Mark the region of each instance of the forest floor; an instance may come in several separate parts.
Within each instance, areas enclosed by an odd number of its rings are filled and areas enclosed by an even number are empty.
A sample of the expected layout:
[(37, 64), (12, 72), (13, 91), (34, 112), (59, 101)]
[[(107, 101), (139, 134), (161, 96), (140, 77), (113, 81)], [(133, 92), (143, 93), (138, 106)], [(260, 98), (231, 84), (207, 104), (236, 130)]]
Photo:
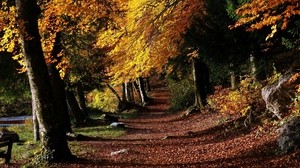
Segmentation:
[(267, 124), (263, 125), (257, 125), (247, 129), (243, 124), (243, 119), (237, 115), (227, 115), (209, 111), (204, 111), (186, 116), (182, 116), (183, 112), (179, 113), (168, 113), (170, 92), (165, 88), (158, 88), (150, 93), (153, 100), (144, 110), (140, 111), (137, 117), (133, 119), (121, 119), (126, 125), (127, 133), (120, 137), (112, 139), (104, 139), (78, 142), (82, 151), (77, 153), (78, 160), (72, 163), (67, 163), (54, 165), (51, 167), (80, 167), (84, 168), (93, 167), (160, 167), (164, 168), (183, 167), (195, 167), (204, 168), (217, 167), (221, 168), (232, 167), (300, 167), (300, 150), (286, 155), (282, 155), (278, 153), (277, 144), (278, 129)]

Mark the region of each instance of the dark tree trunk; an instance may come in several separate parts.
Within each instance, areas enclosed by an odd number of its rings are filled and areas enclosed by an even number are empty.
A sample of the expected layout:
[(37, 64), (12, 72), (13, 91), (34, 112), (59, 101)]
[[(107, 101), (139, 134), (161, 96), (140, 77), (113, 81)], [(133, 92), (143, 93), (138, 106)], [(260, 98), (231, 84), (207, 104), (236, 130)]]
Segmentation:
[(74, 122), (75, 125), (80, 125), (85, 122), (86, 117), (81, 110), (77, 101), (75, 95), (72, 91), (68, 90), (66, 90), (66, 94), (67, 102), (69, 109), (69, 113)]
[(195, 105), (196, 107), (203, 108), (206, 103), (207, 94), (211, 92), (211, 89), (209, 79), (209, 71), (207, 65), (202, 61), (200, 59), (194, 58), (193, 61), (193, 72), (195, 92)]
[(122, 83), (122, 101), (126, 101), (126, 90), (125, 83)]
[(146, 79), (146, 88), (147, 92), (150, 92), (151, 90), (150, 80), (148, 76)]
[(78, 100), (80, 108), (85, 115), (87, 119), (89, 117), (86, 109), (85, 96), (83, 89), (82, 84), (80, 84), (77, 86), (77, 90)]
[(48, 65), (48, 70), (53, 90), (54, 99), (56, 104), (56, 110), (60, 113), (61, 117), (60, 117), (58, 122), (60, 122), (64, 127), (65, 131), (70, 133), (73, 132), (71, 126), (70, 117), (68, 112), (68, 108), (66, 98), (65, 90), (65, 86), (64, 82), (61, 78), (59, 72), (56, 67), (59, 62), (62, 61), (58, 57), (58, 55), (61, 51), (61, 44), (60, 40), (61, 38), (61, 34), (59, 31), (56, 35), (54, 46), (52, 52), (52, 56), (54, 60), (57, 60), (53, 63)]
[(41, 12), (36, 0), (16, 0), (16, 3), (18, 15), (18, 23), (22, 23), (19, 27), (23, 53), (28, 75), (32, 97), (33, 98), (34, 110), (38, 120), (43, 149), (42, 155), (45, 161), (50, 162), (66, 160), (73, 158), (67, 143), (65, 130), (63, 125), (59, 122), (58, 122), (61, 115), (56, 109), (49, 75), (47, 70), (47, 66), (45, 62), (41, 45), (38, 27), (38, 17)]

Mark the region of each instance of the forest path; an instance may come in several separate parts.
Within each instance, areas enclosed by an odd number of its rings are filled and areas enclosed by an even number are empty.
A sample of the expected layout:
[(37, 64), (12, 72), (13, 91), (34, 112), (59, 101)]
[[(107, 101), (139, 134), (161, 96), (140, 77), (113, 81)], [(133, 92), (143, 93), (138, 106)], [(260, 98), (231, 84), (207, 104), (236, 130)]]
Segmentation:
[(127, 167), (171, 167), (199, 167), (203, 168), (216, 167), (222, 168), (227, 167), (299, 167), (300, 163), (299, 154), (299, 150), (295, 153), (283, 156), (276, 154), (276, 130), (268, 129), (268, 127), (257, 127), (250, 129), (246, 129), (241, 123), (242, 119), (237, 116), (230, 116), (218, 113), (204, 111), (200, 113), (182, 117), (180, 113), (173, 114), (168, 112), (170, 92), (165, 87), (154, 89), (150, 94), (153, 100), (146, 108), (145, 110), (141, 111), (137, 118), (121, 120), (127, 125), (127, 134), (123, 136), (113, 139), (106, 139), (91, 141), (81, 141), (79, 147), (83, 152), (76, 152), (78, 157), (82, 159), (74, 163), (60, 164), (56, 167), (81, 167), (85, 168), (92, 167), (118, 167), (122, 168)]

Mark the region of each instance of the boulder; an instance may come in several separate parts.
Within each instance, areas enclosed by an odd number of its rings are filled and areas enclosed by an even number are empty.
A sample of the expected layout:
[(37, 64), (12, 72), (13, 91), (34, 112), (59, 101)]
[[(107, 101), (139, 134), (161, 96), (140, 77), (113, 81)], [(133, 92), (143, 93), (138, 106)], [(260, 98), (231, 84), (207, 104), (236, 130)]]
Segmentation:
[(126, 127), (124, 123), (120, 122), (114, 122), (110, 124), (110, 127), (115, 128), (125, 128)]
[(264, 87), (261, 92), (263, 100), (264, 100), (266, 105), (266, 109), (274, 114), (277, 118), (282, 119), (282, 115), (288, 111), (289, 106), (292, 102), (292, 100), (295, 96), (294, 92), (294, 88), (289, 85), (288, 82), (291, 77), (292, 77), (292, 73), (287, 73), (283, 75), (280, 78), (272, 84)]
[(298, 116), (293, 118), (284, 124), (280, 129), (280, 135), (278, 139), (278, 143), (279, 147), (283, 153), (288, 153), (294, 151), (300, 147), (300, 116)]

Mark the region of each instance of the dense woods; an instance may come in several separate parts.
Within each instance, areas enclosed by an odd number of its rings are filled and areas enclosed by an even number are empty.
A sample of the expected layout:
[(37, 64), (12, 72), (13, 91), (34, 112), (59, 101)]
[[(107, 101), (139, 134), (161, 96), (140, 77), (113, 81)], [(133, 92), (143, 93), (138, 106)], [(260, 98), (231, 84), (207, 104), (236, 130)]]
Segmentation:
[(72, 134), (74, 139), (81, 137), (72, 129), (93, 123), (91, 116), (95, 113), (109, 113), (120, 114), (133, 108), (141, 109), (152, 102), (150, 92), (160, 79), (171, 94), (169, 111), (177, 113), (187, 110), (187, 114), (195, 112), (213, 111), (219, 113), (242, 116), (242, 126), (248, 128), (255, 124), (268, 120), (284, 121), (299, 115), (299, 106), (300, 86), (299, 82), (300, 30), (300, 5), (298, 0), (165, 0), (158, 1), (137, 0), (1, 0), (0, 11), (0, 116), (33, 115), (34, 141), (41, 144), (38, 158), (49, 163), (54, 162), (70, 161), (76, 158), (69, 148), (67, 137)]

